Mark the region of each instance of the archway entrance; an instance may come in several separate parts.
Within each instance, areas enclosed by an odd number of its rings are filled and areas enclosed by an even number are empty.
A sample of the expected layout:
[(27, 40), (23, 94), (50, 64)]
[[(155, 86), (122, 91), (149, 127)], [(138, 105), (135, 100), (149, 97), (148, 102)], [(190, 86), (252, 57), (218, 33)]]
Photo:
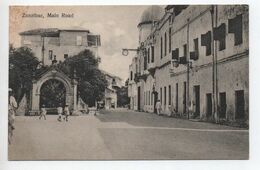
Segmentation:
[(56, 109), (60, 104), (63, 108), (66, 102), (66, 89), (63, 83), (63, 82), (60, 81), (55, 79), (50, 79), (43, 83), (40, 90), (40, 107), (44, 105), (47, 108), (48, 114), (57, 114)]

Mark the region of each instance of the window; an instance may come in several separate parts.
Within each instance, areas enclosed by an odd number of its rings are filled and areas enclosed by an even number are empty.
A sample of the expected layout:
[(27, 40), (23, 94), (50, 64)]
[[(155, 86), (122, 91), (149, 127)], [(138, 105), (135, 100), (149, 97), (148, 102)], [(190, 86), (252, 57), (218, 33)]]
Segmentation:
[(243, 40), (242, 22), (242, 14), (239, 15), (235, 17), (236, 18), (230, 19), (228, 21), (228, 33), (233, 33), (234, 35), (235, 42), (234, 45), (237, 45), (242, 44)]
[(186, 57), (187, 55), (187, 44), (184, 44), (183, 47), (183, 56)]
[(172, 51), (172, 60), (179, 60), (179, 49), (177, 47), (176, 49)]
[(64, 59), (67, 59), (68, 58), (68, 54), (64, 54)]
[(78, 46), (82, 45), (82, 36), (77, 36), (76, 39), (76, 43)]
[(168, 88), (168, 105), (171, 105), (171, 85), (169, 85)]
[(225, 23), (222, 23), (221, 25), (213, 29), (213, 36), (214, 40), (220, 41), (219, 42), (219, 51), (224, 50), (226, 47), (226, 27)]
[(163, 54), (163, 38), (161, 36), (160, 47), (161, 45), (160, 50), (160, 54), (162, 60)]
[(148, 69), (147, 68), (147, 50), (145, 50), (144, 55), (144, 70)]
[(198, 39), (199, 38), (197, 38), (193, 40), (194, 42), (194, 51), (190, 52), (190, 59), (193, 60), (197, 60), (199, 56), (198, 40)]
[(226, 39), (224, 38), (220, 40), (219, 43), (219, 51), (221, 51), (225, 49), (226, 47)]
[(180, 64), (186, 64), (187, 62), (187, 44), (184, 44), (183, 47), (183, 55), (184, 56), (180, 57)]
[(195, 39), (194, 40), (194, 48), (196, 59), (198, 59), (199, 55), (199, 51), (198, 42), (198, 38), (197, 38)]
[(206, 34), (202, 34), (201, 37), (201, 46), (206, 46), (206, 56), (212, 55), (211, 54), (211, 42), (212, 44), (211, 35), (211, 31), (208, 31)]
[(51, 50), (49, 50), (49, 60), (52, 60), (53, 58), (53, 51)]
[(130, 75), (130, 80), (133, 80), (133, 72), (131, 70)]
[(164, 40), (164, 56), (168, 55), (167, 54), (167, 33), (165, 31)]
[(169, 38), (169, 54), (171, 51), (171, 28), (169, 28), (169, 36), (168, 34)]
[(154, 46), (151, 46), (151, 61), (153, 64), (154, 60)]

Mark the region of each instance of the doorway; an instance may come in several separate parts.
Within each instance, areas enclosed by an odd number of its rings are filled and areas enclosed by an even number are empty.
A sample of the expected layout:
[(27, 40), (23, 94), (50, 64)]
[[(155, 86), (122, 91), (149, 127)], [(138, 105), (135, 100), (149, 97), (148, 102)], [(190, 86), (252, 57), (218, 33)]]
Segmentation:
[(219, 94), (219, 108), (220, 106), (219, 111), (219, 118), (222, 118), (220, 119), (226, 118), (226, 105), (227, 107), (226, 102), (226, 93), (224, 92), (220, 93)]
[(175, 109), (177, 113), (178, 111), (178, 83), (176, 83), (176, 91), (175, 95), (176, 93), (175, 100)]
[(195, 109), (195, 113), (194, 113), (196, 118), (198, 116), (200, 115), (200, 87), (201, 86), (197, 85), (195, 86), (194, 87), (194, 99)]
[(138, 94), (137, 103), (137, 110), (140, 111), (141, 110), (140, 101), (141, 93), (141, 89), (142, 88), (138, 87), (138, 92), (137, 96)]
[(44, 106), (49, 111), (46, 113), (51, 114), (57, 114), (56, 109), (59, 106), (63, 107), (65, 106), (66, 96), (66, 90), (64, 85), (61, 81), (54, 79), (50, 79), (43, 83), (40, 90), (40, 107)]
[(158, 113), (156, 111), (156, 103), (158, 99), (158, 92), (154, 91), (156, 92), (153, 92), (154, 98), (153, 96), (154, 108), (154, 113)]
[(207, 94), (206, 95), (206, 117), (209, 118), (212, 116), (212, 95), (213, 94), (209, 93)]
[(239, 91), (235, 91), (235, 105), (236, 111), (235, 109), (236, 116), (235, 114), (235, 119), (244, 119), (245, 117), (245, 107), (244, 94), (244, 90), (237, 90)]
[(186, 98), (187, 94), (186, 95), (187, 91), (186, 93), (186, 86), (187, 88), (186, 83), (185, 81), (183, 84), (183, 113), (186, 113), (186, 108), (187, 102)]

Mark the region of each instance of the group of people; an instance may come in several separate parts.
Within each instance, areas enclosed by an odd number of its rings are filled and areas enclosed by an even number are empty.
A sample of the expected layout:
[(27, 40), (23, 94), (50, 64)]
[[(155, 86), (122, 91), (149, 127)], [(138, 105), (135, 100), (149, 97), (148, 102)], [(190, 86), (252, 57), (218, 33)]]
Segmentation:
[[(57, 106), (58, 119), (57, 120), (61, 122), (63, 118), (64, 121), (68, 121), (68, 118), (70, 114), (69, 108), (67, 104), (65, 106), (63, 110), (61, 103), (58, 108)], [(43, 118), (42, 117), (46, 120), (46, 117), (47, 111), (45, 107), (45, 105), (42, 105), (40, 113), (40, 115), (39, 119)]]
[(64, 121), (68, 121), (68, 117), (70, 114), (69, 108), (67, 104), (66, 104), (63, 110), (62, 106), (61, 108), (61, 104), (57, 109), (58, 115), (58, 121), (62, 121), (62, 116), (63, 114), (63, 119)]
[[(156, 113), (159, 115), (163, 114), (162, 113), (162, 105), (160, 101), (161, 100), (157, 100), (155, 107), (156, 109)], [(190, 101), (189, 104), (188, 110), (188, 114), (191, 114), (192, 115), (194, 111), (194, 105), (195, 105), (193, 101)], [(176, 113), (176, 110), (173, 105), (172, 106), (171, 104), (172, 108), (170, 108), (171, 112)]]

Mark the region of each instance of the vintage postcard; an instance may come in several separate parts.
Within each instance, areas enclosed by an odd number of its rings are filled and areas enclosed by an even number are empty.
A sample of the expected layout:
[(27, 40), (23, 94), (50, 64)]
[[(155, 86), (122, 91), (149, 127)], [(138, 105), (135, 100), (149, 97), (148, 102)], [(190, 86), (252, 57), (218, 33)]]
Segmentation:
[(151, 5), (83, 6), (9, 6), (9, 82), (8, 129), (8, 157), (9, 161), (20, 160), (249, 160), (249, 6), (243, 4), (223, 5), (183, 5), (170, 4), (166, 5)]

